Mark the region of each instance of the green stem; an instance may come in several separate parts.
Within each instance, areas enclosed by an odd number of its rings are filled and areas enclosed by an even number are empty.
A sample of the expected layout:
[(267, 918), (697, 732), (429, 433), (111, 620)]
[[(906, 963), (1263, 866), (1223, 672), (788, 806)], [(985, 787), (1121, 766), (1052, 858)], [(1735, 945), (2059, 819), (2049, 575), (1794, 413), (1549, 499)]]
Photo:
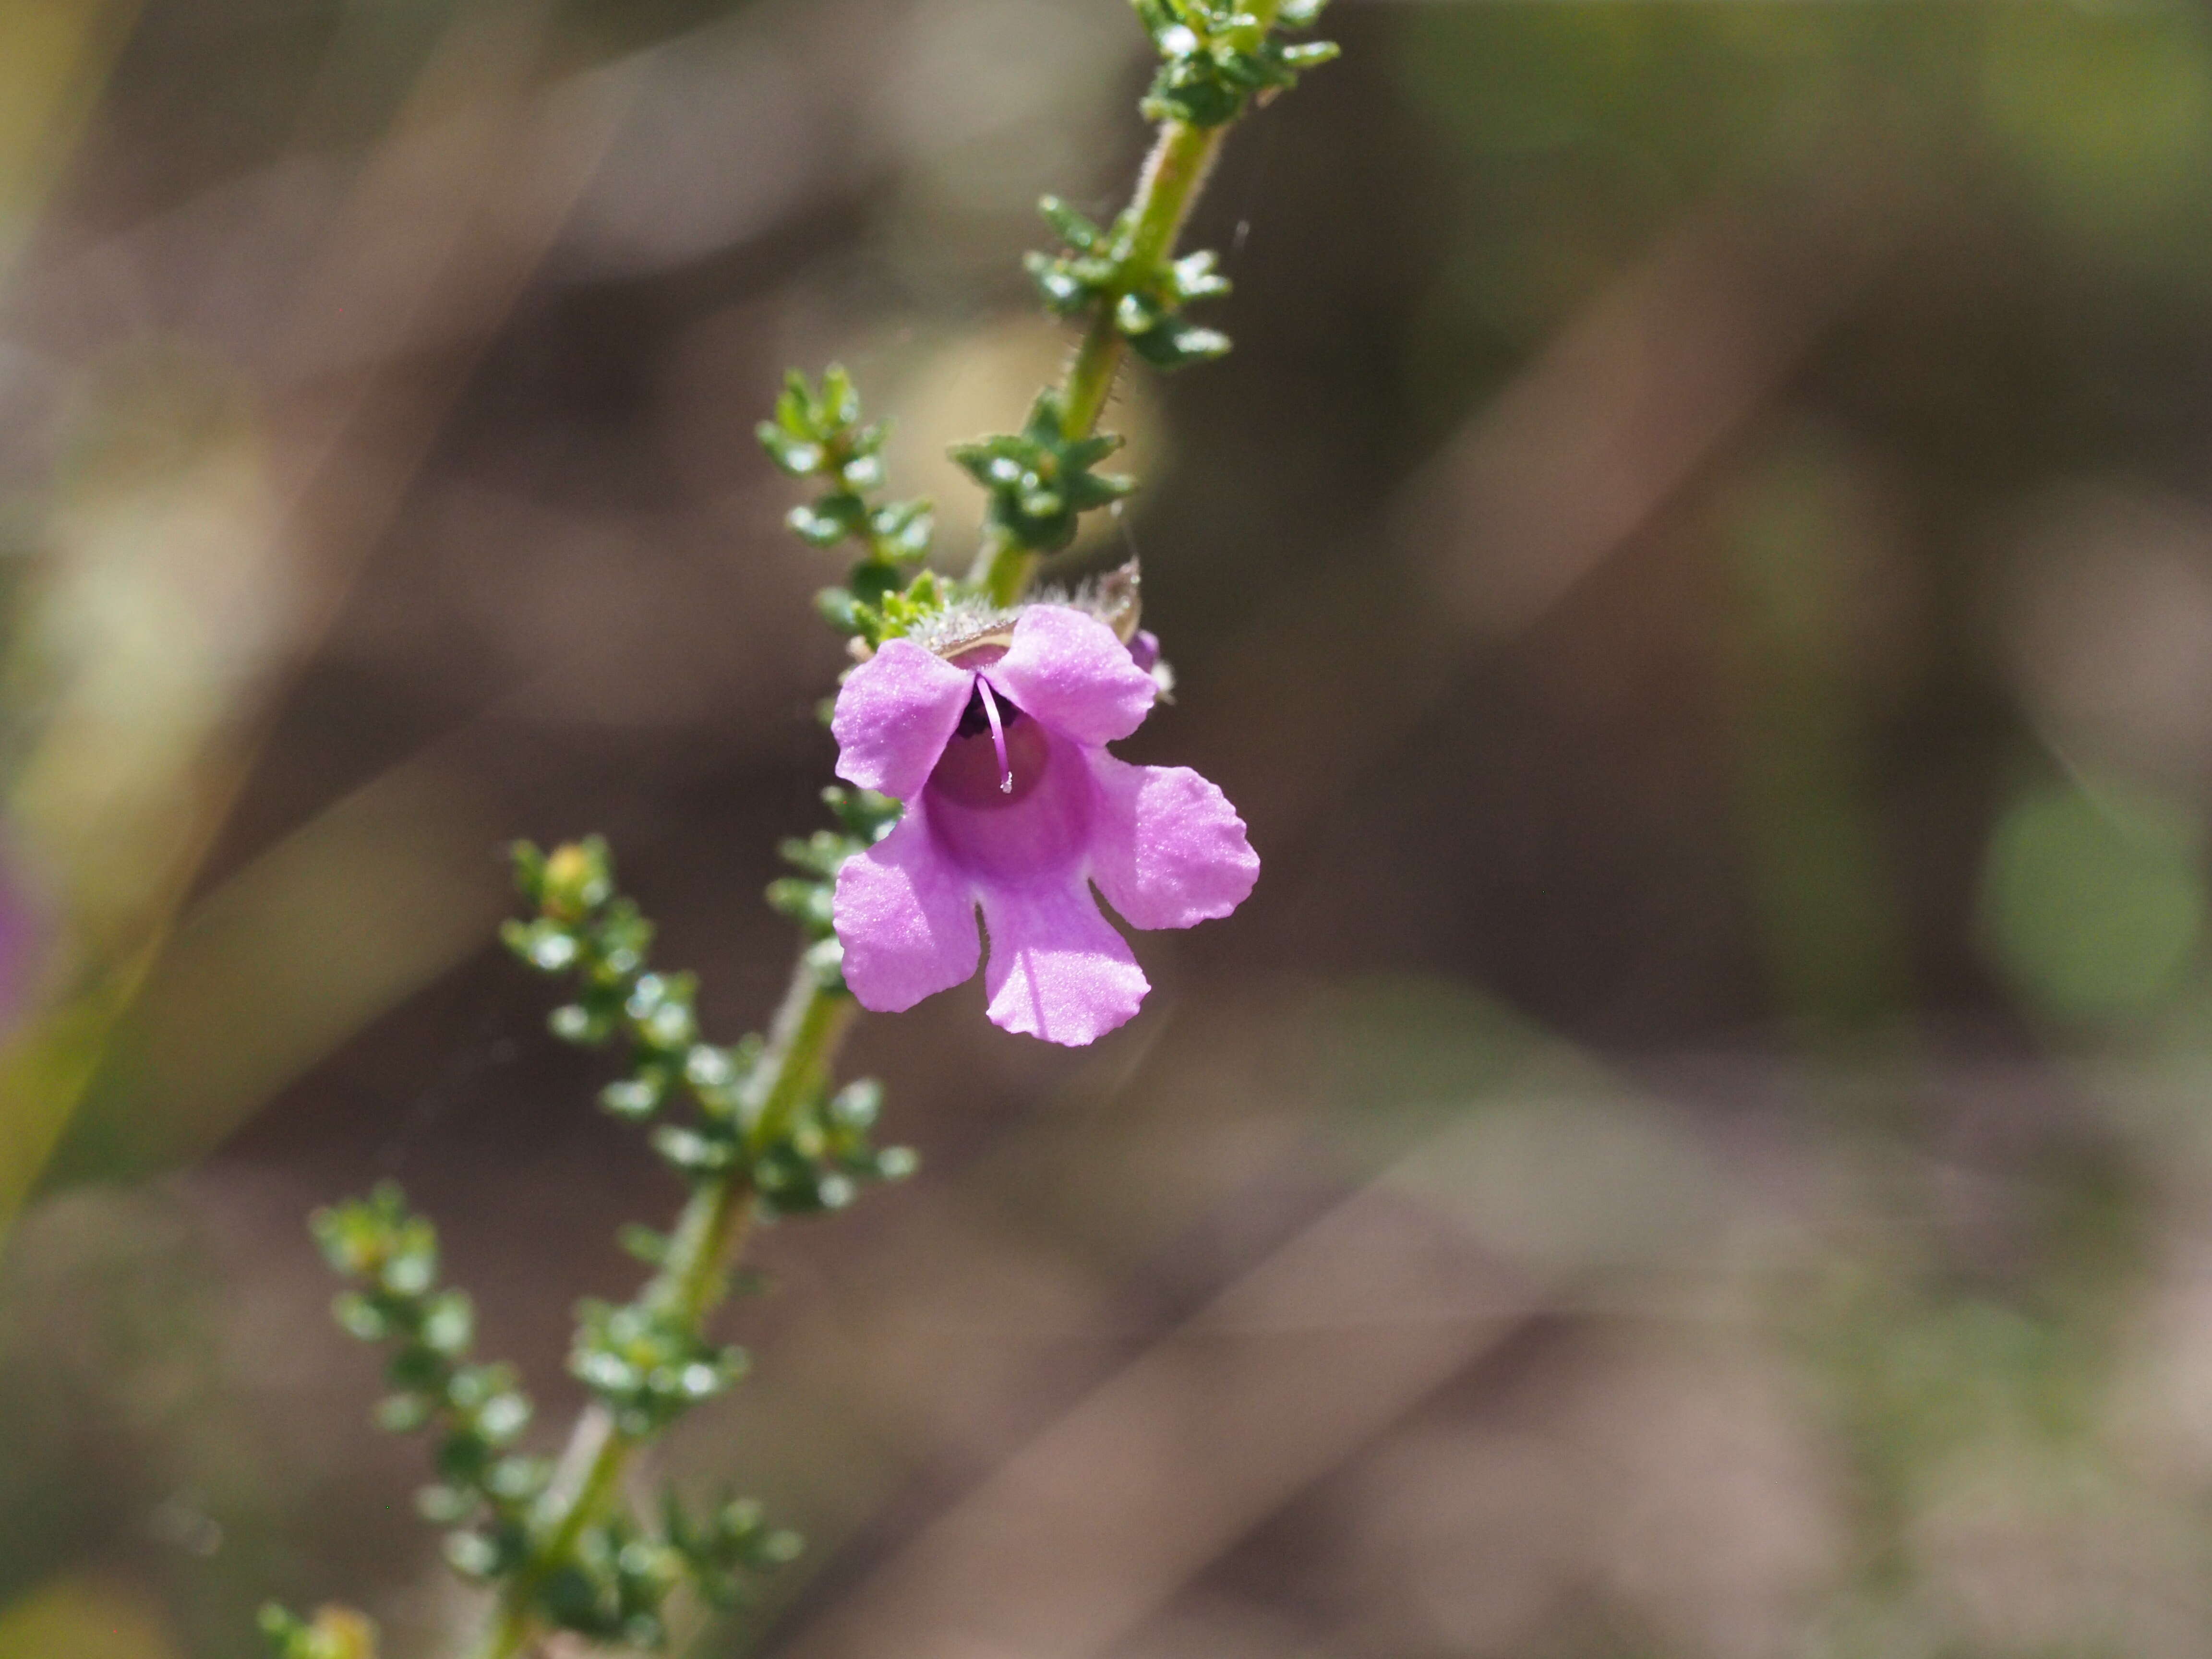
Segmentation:
[[(1119, 252), (1123, 270), (1131, 273), (1149, 273), (1170, 257), (1228, 131), (1227, 125), (1200, 128), (1173, 121), (1163, 125), (1140, 176), (1129, 227)], [(1103, 413), (1125, 350), (1125, 341), (1114, 319), (1117, 294), (1103, 297), (1065, 375), (1060, 391), (1063, 436), (1072, 440), (1090, 434)]]
[[(1136, 272), (1152, 269), (1171, 252), (1227, 131), (1226, 125), (1202, 129), (1174, 120), (1163, 125), (1141, 173), (1119, 256), (1124, 271)], [(1115, 319), (1119, 291), (1103, 295), (1059, 386), (1062, 434), (1070, 440), (1089, 435), (1103, 414), (1124, 355), (1126, 343)], [(981, 586), (993, 604), (1009, 607), (1019, 602), (1033, 579), (1041, 555), (995, 526), (987, 534), (969, 580)]]
[[(1150, 270), (1170, 253), (1227, 131), (1226, 125), (1202, 129), (1172, 120), (1163, 125), (1139, 179), (1128, 228), (1119, 251), (1122, 270), (1131, 272)], [(1103, 295), (1059, 386), (1063, 436), (1072, 440), (1090, 434), (1109, 400), (1125, 350), (1126, 342), (1115, 319), (1119, 290)], [(1036, 551), (995, 526), (988, 532), (969, 580), (981, 586), (994, 604), (1012, 607), (1027, 592), (1041, 557)]]
[[(1117, 255), (1121, 270), (1130, 278), (1156, 270), (1170, 258), (1233, 121), (1205, 128), (1170, 120), (1162, 125), (1141, 173)], [(1063, 436), (1073, 441), (1091, 434), (1103, 412), (1127, 347), (1115, 319), (1116, 306), (1126, 287), (1103, 295), (1059, 386)], [(1012, 606), (1027, 592), (1041, 557), (1037, 552), (995, 527), (988, 532), (969, 577), (996, 605)], [(1247, 8), (1261, 34), (1273, 26), (1281, 0), (1255, 0)]]
[[(512, 1659), (538, 1634), (534, 1601), (547, 1577), (568, 1559), (592, 1519), (615, 1498), (635, 1444), (619, 1431), (611, 1414), (596, 1404), (581, 1413), (545, 1500), (551, 1528), (528, 1564), (510, 1580), (470, 1659)], [(857, 1007), (848, 992), (826, 987), (804, 954), (744, 1099), (757, 1144), (766, 1144), (826, 1078)], [(752, 1191), (740, 1172), (695, 1190), (672, 1234), (667, 1259), (643, 1294), (646, 1302), (699, 1328), (726, 1289), (727, 1273), (759, 1212)], [(1171, 120), (1162, 125), (1142, 171), (1119, 252), (1124, 272), (1151, 272), (1170, 258), (1232, 122), (1204, 128)], [(1115, 315), (1119, 294), (1103, 295), (1060, 384), (1064, 437), (1088, 436), (1103, 414), (1126, 349)], [(995, 529), (988, 534), (969, 579), (998, 604), (1012, 605), (1027, 591), (1040, 556)], [(1281, 0), (1254, 0), (1249, 9), (1261, 33), (1273, 27)]]
[(988, 527), (968, 580), (981, 586), (991, 604), (1006, 609), (1017, 605), (1032, 581), (1040, 556), (995, 526)]
[[(546, 1582), (572, 1555), (590, 1522), (614, 1500), (637, 1443), (623, 1434), (604, 1406), (593, 1404), (579, 1417), (545, 1498), (544, 1541), (504, 1588), (470, 1659), (513, 1659), (539, 1633), (535, 1601)], [(824, 1080), (857, 1008), (848, 992), (825, 985), (816, 968), (803, 956), (770, 1033), (769, 1046), (747, 1082), (743, 1109), (756, 1125), (756, 1143), (767, 1141)], [(666, 1258), (642, 1294), (645, 1303), (698, 1331), (726, 1291), (728, 1271), (759, 1214), (753, 1190), (740, 1170), (694, 1189), (672, 1232)]]

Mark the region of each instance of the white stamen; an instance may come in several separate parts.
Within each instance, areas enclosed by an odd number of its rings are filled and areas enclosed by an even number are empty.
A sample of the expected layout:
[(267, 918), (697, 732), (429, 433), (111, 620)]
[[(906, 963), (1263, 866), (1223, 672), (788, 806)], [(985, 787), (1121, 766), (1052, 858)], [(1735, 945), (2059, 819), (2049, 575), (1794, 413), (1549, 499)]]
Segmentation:
[(998, 759), (1001, 767), (1002, 777), (1000, 787), (1001, 793), (1011, 794), (1013, 789), (1013, 778), (1000, 714), (988, 681), (979, 673), (976, 681)]

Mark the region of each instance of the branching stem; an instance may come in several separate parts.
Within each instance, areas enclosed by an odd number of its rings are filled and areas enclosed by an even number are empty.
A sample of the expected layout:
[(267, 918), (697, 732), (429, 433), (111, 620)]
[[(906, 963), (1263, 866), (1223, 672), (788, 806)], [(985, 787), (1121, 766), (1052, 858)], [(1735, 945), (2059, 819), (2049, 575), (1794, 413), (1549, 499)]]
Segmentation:
[[(527, 1566), (509, 1579), (479, 1640), (470, 1651), (471, 1659), (514, 1659), (539, 1634), (535, 1601), (548, 1577), (572, 1555), (586, 1528), (616, 1496), (636, 1443), (620, 1432), (605, 1407), (595, 1404), (580, 1414), (546, 1495), (544, 1538)], [(848, 993), (825, 986), (815, 964), (803, 955), (770, 1034), (769, 1043), (748, 1082), (744, 1109), (759, 1139), (768, 1139), (827, 1077), (857, 1007)], [(644, 1301), (698, 1332), (726, 1292), (729, 1271), (759, 1214), (755, 1194), (740, 1173), (700, 1183), (686, 1204), (671, 1237), (666, 1258), (644, 1293)]]
[[(635, 1447), (604, 1406), (593, 1405), (579, 1417), (547, 1495), (544, 1539), (527, 1567), (509, 1579), (470, 1659), (514, 1659), (539, 1633), (535, 1601), (548, 1576), (570, 1557), (591, 1522), (616, 1498)], [(768, 1139), (825, 1081), (857, 1006), (846, 991), (825, 987), (808, 955), (803, 953), (744, 1103), (758, 1139)], [(739, 1173), (700, 1184), (678, 1219), (665, 1261), (644, 1294), (647, 1304), (672, 1314), (696, 1333), (725, 1292), (728, 1273), (760, 1212), (755, 1194)], [(1163, 124), (1140, 174), (1119, 253), (1132, 282), (1168, 262), (1232, 122), (1206, 127), (1172, 119)], [(1103, 296), (1060, 383), (1063, 436), (1089, 436), (1102, 416), (1126, 349), (1112, 294)], [(1039, 555), (1014, 538), (995, 531), (987, 537), (969, 577), (997, 604), (1018, 604), (1033, 579)], [(1262, 34), (1273, 25), (1281, 0), (1254, 0), (1248, 9)]]
[[(1139, 178), (1133, 223), (1125, 249), (1124, 265), (1133, 271), (1146, 271), (1164, 263), (1170, 254), (1217, 155), (1228, 127), (1200, 128), (1173, 121), (1163, 125)], [(1063, 434), (1071, 439), (1090, 434), (1103, 413), (1126, 349), (1110, 304), (1101, 304), (1072, 360), (1062, 382)]]
[[(1139, 176), (1121, 254), (1122, 270), (1133, 275), (1154, 270), (1170, 258), (1233, 122), (1204, 127), (1171, 119), (1162, 125)], [(1071, 440), (1090, 435), (1103, 415), (1127, 347), (1115, 318), (1115, 296), (1109, 294), (1101, 300), (1061, 380), (1062, 434)], [(997, 529), (988, 533), (969, 577), (994, 604), (1010, 606), (1020, 601), (1034, 576), (1040, 555)], [(1273, 26), (1281, 0), (1255, 0), (1247, 9), (1262, 35)]]

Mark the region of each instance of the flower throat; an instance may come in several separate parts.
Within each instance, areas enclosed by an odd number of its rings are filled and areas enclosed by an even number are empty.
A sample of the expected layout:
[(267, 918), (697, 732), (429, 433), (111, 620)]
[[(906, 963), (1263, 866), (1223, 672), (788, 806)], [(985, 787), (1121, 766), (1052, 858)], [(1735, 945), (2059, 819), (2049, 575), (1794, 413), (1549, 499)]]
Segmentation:
[(957, 736), (973, 738), (988, 730), (999, 764), (1000, 793), (1012, 795), (1014, 787), (1013, 770), (1006, 744), (1006, 731), (1024, 717), (1023, 711), (1009, 700), (1001, 705), (985, 678), (979, 674), (956, 730)]

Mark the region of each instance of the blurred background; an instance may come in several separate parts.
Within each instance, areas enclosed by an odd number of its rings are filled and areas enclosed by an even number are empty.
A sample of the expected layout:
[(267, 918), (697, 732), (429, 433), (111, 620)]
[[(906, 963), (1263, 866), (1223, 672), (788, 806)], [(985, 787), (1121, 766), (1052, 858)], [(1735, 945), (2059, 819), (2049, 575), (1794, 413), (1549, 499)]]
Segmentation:
[[(660, 1469), (691, 1490), (755, 1489), (811, 1546), (751, 1616), (689, 1632), (693, 1658), (1140, 1659), (2200, 1655), (2212, 1649), (2212, 22), (2195, 7), (1995, 0), (1821, 5), (1342, 0), (1327, 21), (1346, 58), (1237, 131), (1192, 233), (1227, 262), (1233, 357), (1117, 401), (1146, 488), (1069, 568), (1144, 557), (1148, 610), (1183, 689), (1124, 750), (1200, 766), (1243, 811), (1267, 872), (1234, 920), (1135, 942), (1158, 989), (1143, 1017), (1087, 1052), (1052, 1050), (989, 1028), (975, 985), (860, 1028), (848, 1070), (880, 1072), (922, 1176), (763, 1243), (772, 1291), (729, 1311), (757, 1380), (678, 1433)], [(842, 359), (899, 428), (892, 488), (939, 499), (941, 562), (964, 566), (977, 509), (942, 446), (1013, 423), (1064, 348), (1019, 273), (1042, 190), (1113, 211), (1143, 149), (1144, 39), (1120, 0), (0, 0), (0, 1659), (214, 1659), (250, 1653), (261, 1599), (365, 1605), (398, 1659), (449, 1655), (472, 1613), (410, 1508), (423, 1453), (369, 1427), (378, 1360), (336, 1333), (304, 1212), (390, 1175), (439, 1219), (493, 1352), (524, 1365), (550, 1445), (577, 1401), (560, 1367), (573, 1300), (628, 1289), (616, 1226), (672, 1210), (673, 1179), (590, 1101), (603, 1073), (545, 1039), (548, 993), (495, 950), (505, 838), (604, 831), (722, 1041), (763, 1020), (788, 968), (790, 929), (760, 902), (777, 837), (814, 828), (833, 750), (812, 712), (842, 660), (807, 598), (841, 571), (780, 530), (793, 495), (750, 437), (784, 368)]]

